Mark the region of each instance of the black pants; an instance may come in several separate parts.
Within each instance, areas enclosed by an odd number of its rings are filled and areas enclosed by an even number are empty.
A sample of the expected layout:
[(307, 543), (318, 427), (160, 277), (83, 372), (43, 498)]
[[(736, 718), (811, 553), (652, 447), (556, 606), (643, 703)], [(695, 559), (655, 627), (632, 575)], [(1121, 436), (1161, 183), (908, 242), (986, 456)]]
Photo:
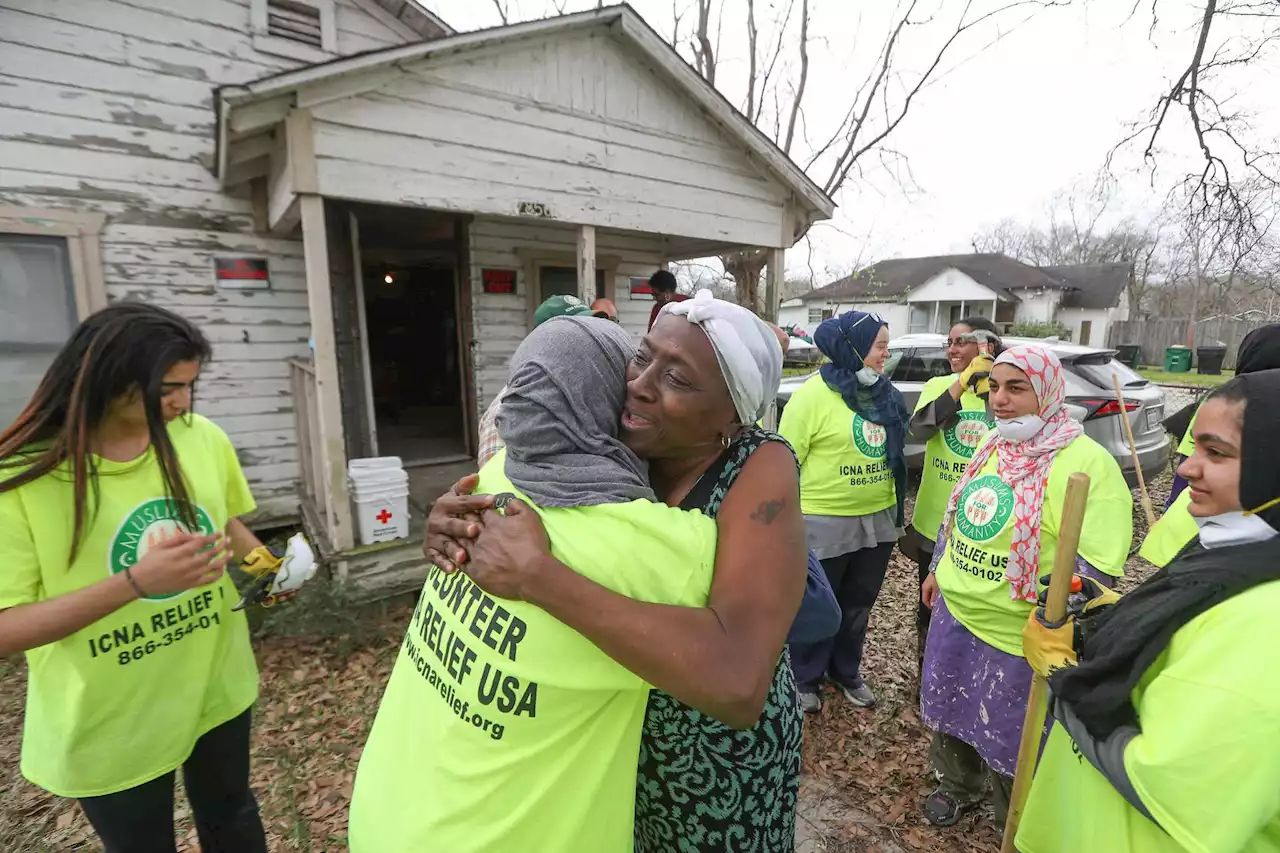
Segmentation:
[[(193, 813), (203, 853), (267, 853), (264, 830), (255, 799), (249, 785), (249, 747), (251, 710), (201, 736), (183, 767), (184, 784)], [(105, 846), (105, 853), (176, 853), (174, 822), (174, 771), (126, 791), (78, 801)]]
[(917, 606), (916, 614), (918, 679), (922, 677), (925, 648), (932, 610), (923, 604), (922, 595), (922, 587), (929, 574), (929, 567), (934, 553), (919, 548), (917, 552), (918, 585), (916, 590)]
[(790, 647), (793, 669), (799, 690), (803, 692), (816, 692), (824, 673), (837, 683), (852, 686), (861, 679), (860, 668), (870, 613), (882, 588), (894, 542), (889, 542), (822, 560), (821, 562), (842, 611), (842, 621), (838, 632), (833, 638), (814, 644), (794, 644)]

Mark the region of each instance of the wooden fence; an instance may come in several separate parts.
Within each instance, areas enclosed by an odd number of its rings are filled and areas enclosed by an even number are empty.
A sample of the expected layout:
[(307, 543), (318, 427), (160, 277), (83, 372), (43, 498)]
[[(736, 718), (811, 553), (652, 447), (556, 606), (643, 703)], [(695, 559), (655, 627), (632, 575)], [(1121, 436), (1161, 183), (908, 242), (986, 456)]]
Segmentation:
[[(1162, 366), (1166, 347), (1185, 344), (1187, 319), (1169, 319), (1132, 320), (1113, 323), (1108, 329), (1107, 346), (1112, 348), (1127, 344), (1138, 344), (1141, 348), (1141, 364)], [(1234, 369), (1237, 350), (1241, 341), (1247, 333), (1260, 326), (1267, 325), (1267, 321), (1248, 321), (1225, 318), (1217, 318), (1196, 322), (1196, 347), (1220, 344), (1226, 346), (1225, 368)]]

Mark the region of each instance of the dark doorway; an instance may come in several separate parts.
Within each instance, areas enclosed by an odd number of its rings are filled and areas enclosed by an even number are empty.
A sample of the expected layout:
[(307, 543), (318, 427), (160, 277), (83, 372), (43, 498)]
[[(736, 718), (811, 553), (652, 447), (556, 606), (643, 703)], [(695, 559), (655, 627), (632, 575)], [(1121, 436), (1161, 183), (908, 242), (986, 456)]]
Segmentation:
[(464, 416), (463, 367), (458, 338), (459, 316), (455, 268), (444, 261), (399, 265), (382, 262), (364, 264), (363, 274), (370, 377), (379, 454), (399, 456), (407, 464), (442, 461), (469, 456)]

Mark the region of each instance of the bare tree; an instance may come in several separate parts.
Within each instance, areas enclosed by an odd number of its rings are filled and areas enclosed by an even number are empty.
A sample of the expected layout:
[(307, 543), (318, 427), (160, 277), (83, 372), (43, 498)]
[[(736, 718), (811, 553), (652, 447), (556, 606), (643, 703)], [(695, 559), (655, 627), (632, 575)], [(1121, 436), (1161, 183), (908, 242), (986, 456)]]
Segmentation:
[[(1160, 145), (1179, 115), (1193, 134), (1201, 163), (1199, 169), (1182, 177), (1171, 196), (1187, 206), (1204, 227), (1219, 232), (1211, 239), (1235, 245), (1233, 251), (1247, 253), (1258, 238), (1258, 218), (1268, 206), (1274, 206), (1280, 186), (1280, 144), (1265, 140), (1255, 131), (1249, 111), (1240, 105), (1240, 93), (1251, 84), (1239, 81), (1239, 71), (1266, 68), (1280, 56), (1280, 3), (1275, 0), (1202, 0), (1187, 63), (1165, 92), (1160, 95), (1144, 120), (1137, 123), (1111, 154), (1135, 142), (1141, 143), (1144, 162), (1153, 170), (1164, 155)], [(1153, 36), (1162, 23), (1162, 0), (1150, 0), (1150, 32)], [(1130, 16), (1135, 16), (1146, 0), (1135, 0)], [(1251, 85), (1271, 91), (1264, 77)]]
[(493, 3), (498, 13), (500, 19), (503, 26), (507, 26), (510, 23), (508, 10), (506, 4), (501, 0), (493, 0)]
[[(805, 140), (804, 169), (827, 194), (836, 197), (853, 177), (862, 178), (864, 162), (906, 164), (905, 157), (886, 143), (908, 115), (922, 91), (945, 75), (952, 55), (986, 32), (990, 39), (977, 45), (978, 50), (1009, 34), (1032, 15), (1048, 7), (1068, 5), (1069, 0), (1002, 0), (994, 3), (970, 0), (932, 4), (916, 0), (902, 0), (895, 8), (866, 78), (848, 81), (849, 101), (839, 105), (823, 104), (823, 110), (843, 117), (816, 141), (808, 138), (805, 119), (807, 85), (809, 81), (812, 14), (809, 0), (793, 0), (776, 4), (777, 14), (762, 27), (754, 1), (746, 0), (746, 96), (742, 112), (790, 157), (797, 142)], [(769, 254), (766, 250), (748, 249), (720, 256), (725, 272), (736, 281), (739, 303), (760, 310), (759, 282)], [(712, 0), (697, 0), (698, 32), (691, 45), (696, 70), (713, 85), (717, 85), (717, 59), (709, 46), (708, 29), (721, 29), (713, 15)], [(932, 38), (923, 69), (903, 68), (903, 53)]]

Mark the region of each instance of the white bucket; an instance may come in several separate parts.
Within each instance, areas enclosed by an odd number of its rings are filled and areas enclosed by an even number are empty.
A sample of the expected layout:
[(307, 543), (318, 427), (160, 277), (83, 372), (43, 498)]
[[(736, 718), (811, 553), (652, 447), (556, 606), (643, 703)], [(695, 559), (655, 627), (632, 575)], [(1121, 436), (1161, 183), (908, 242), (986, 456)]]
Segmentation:
[(351, 460), (348, 469), (350, 486), (361, 544), (372, 544), (407, 538), (409, 534), (408, 487), (408, 476), (400, 467), (401, 461), (397, 456)]

